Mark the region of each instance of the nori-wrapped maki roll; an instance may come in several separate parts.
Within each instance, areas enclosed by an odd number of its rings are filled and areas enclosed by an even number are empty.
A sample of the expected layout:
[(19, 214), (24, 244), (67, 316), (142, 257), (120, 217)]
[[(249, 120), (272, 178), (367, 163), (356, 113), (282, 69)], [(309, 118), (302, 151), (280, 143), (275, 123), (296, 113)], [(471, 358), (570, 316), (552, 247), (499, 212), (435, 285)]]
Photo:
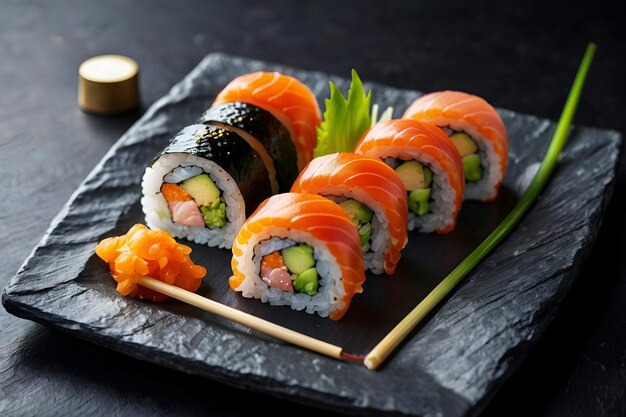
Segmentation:
[(260, 154), (244, 139), (233, 131), (220, 126), (197, 124), (184, 128), (155, 159), (150, 167), (146, 168), (142, 183), (143, 196), (142, 205), (148, 227), (169, 231), (176, 237), (183, 237), (198, 243), (230, 248), (236, 234), (248, 215), (252, 213), (263, 200), (272, 195), (271, 176)]

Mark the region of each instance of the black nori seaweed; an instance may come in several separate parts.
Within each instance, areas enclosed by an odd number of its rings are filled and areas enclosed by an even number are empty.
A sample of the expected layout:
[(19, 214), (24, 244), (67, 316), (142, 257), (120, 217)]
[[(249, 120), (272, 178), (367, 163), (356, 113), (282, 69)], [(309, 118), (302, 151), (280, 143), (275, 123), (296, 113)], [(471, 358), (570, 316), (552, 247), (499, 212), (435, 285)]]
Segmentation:
[(288, 192), (296, 178), (299, 172), (297, 164), (297, 152), (289, 133), (285, 126), (269, 112), (259, 107), (244, 102), (233, 102), (219, 104), (207, 110), (199, 119), (198, 123), (210, 124), (212, 122), (219, 122), (242, 130), (248, 133), (260, 142), (274, 161), (277, 174), (277, 180), (281, 192)]
[(235, 181), (244, 198), (246, 216), (250, 215), (258, 206), (261, 202), (272, 195), (269, 173), (260, 155), (242, 138), (236, 133), (225, 128), (208, 124), (196, 124), (185, 128), (173, 138), (167, 147), (155, 157), (155, 161), (164, 154), (181, 153), (197, 156), (214, 162), (227, 172)]

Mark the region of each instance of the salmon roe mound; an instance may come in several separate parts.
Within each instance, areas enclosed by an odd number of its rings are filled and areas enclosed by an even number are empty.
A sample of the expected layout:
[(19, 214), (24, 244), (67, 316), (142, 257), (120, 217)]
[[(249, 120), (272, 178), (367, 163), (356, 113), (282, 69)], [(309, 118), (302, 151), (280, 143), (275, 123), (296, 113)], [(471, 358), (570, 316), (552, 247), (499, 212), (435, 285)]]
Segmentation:
[(279, 251), (276, 251), (264, 256), (261, 263), (261, 268), (270, 268), (275, 269), (280, 268), (285, 266), (284, 261)]
[(126, 235), (107, 238), (101, 241), (96, 248), (96, 254), (103, 260), (109, 264), (111, 274), (117, 282), (117, 291), (122, 295), (142, 298), (154, 301), (163, 301), (169, 297), (155, 291), (139, 286), (137, 282), (138, 277), (148, 276), (178, 287), (194, 292), (200, 287), (202, 279), (206, 274), (206, 269), (199, 265), (195, 265), (188, 255), (192, 252), (190, 247), (178, 243), (169, 233), (159, 230), (152, 230), (141, 224), (135, 224)]

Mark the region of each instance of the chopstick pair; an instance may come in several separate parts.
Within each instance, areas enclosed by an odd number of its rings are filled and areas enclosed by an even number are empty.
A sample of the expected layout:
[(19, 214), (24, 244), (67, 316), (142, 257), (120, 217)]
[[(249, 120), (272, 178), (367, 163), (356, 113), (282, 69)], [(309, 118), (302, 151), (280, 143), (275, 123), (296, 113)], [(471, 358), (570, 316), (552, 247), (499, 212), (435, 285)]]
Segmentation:
[(371, 370), (377, 369), (394, 350), (435, 306), (450, 293), (453, 288), (512, 231), (532, 205), (548, 182), (555, 168), (557, 159), (565, 144), (571, 125), (596, 48), (595, 43), (590, 43), (587, 47), (559, 119), (549, 147), (540, 167), (528, 188), (513, 209), (491, 234), (446, 277), (402, 320), (365, 356), (347, 353), (340, 347), (311, 337), (201, 296), (197, 294), (149, 277), (138, 278), (138, 284), (206, 311), (228, 319), (275, 338), (333, 358), (361, 363)]

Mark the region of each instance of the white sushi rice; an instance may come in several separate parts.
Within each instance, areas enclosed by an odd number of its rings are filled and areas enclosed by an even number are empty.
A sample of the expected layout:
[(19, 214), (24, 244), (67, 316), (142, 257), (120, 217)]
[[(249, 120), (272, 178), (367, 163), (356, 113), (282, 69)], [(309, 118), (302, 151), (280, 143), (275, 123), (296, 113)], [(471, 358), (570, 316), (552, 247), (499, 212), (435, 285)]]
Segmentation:
[[(245, 203), (242, 195), (232, 177), (218, 165), (211, 161), (197, 156), (180, 153), (162, 155), (151, 167), (146, 168), (142, 181), (143, 196), (141, 200), (142, 208), (146, 218), (146, 223), (150, 228), (168, 231), (175, 237), (184, 238), (197, 243), (224, 248), (231, 248), (235, 237), (245, 220)], [(227, 222), (223, 227), (211, 229), (204, 227), (195, 227), (176, 224), (172, 221), (168, 204), (161, 192), (161, 187), (164, 181), (176, 183), (197, 175), (203, 172), (207, 173), (222, 192), (222, 197), (226, 205), (226, 214)]]
[(380, 215), (376, 213), (372, 220), (372, 225), (373, 231), (371, 239), (371, 250), (364, 249), (364, 257), (366, 268), (370, 269), (375, 274), (382, 274), (384, 271), (384, 258), (390, 249), (391, 243), (391, 238), (388, 229), (388, 224), (387, 219), (384, 214)]
[[(422, 216), (418, 216), (409, 210), (408, 216), (408, 228), (410, 231), (417, 230), (421, 232), (429, 233), (453, 224), (455, 220), (454, 215), (455, 206), (454, 202), (455, 198), (455, 191), (451, 186), (448, 179), (445, 170), (438, 165), (437, 160), (424, 153), (417, 150), (412, 150), (414, 159), (430, 168), (433, 173), (431, 188), (431, 200), (429, 206), (430, 211)], [(395, 155), (382, 156), (385, 163), (395, 169), (400, 164), (404, 162), (395, 158)]]
[(384, 258), (391, 248), (391, 237), (388, 228), (388, 220), (386, 216), (386, 208), (378, 202), (359, 190), (342, 185), (330, 186), (325, 187), (325, 197), (337, 203), (339, 203), (348, 199), (353, 199), (363, 204), (369, 208), (374, 212), (372, 219), (372, 230), (371, 243), (367, 243), (361, 247), (364, 257), (366, 269), (370, 270), (375, 274), (382, 274), (384, 271)]
[[(244, 297), (260, 299), (264, 303), (268, 302), (272, 305), (286, 305), (297, 311), (305, 310), (308, 314), (316, 313), (325, 318), (334, 311), (343, 308), (344, 304), (342, 300), (345, 294), (339, 267), (336, 260), (327, 247), (314, 238), (310, 233), (304, 231), (267, 228), (261, 232), (254, 234), (247, 243), (241, 256), (234, 256), (238, 262), (238, 269), (247, 278), (234, 290), (241, 292)], [(319, 281), (318, 291), (313, 297), (305, 293), (293, 292), (286, 292), (276, 288), (269, 287), (260, 277), (260, 263), (263, 256), (273, 252), (300, 243), (304, 243), (312, 247)]]

